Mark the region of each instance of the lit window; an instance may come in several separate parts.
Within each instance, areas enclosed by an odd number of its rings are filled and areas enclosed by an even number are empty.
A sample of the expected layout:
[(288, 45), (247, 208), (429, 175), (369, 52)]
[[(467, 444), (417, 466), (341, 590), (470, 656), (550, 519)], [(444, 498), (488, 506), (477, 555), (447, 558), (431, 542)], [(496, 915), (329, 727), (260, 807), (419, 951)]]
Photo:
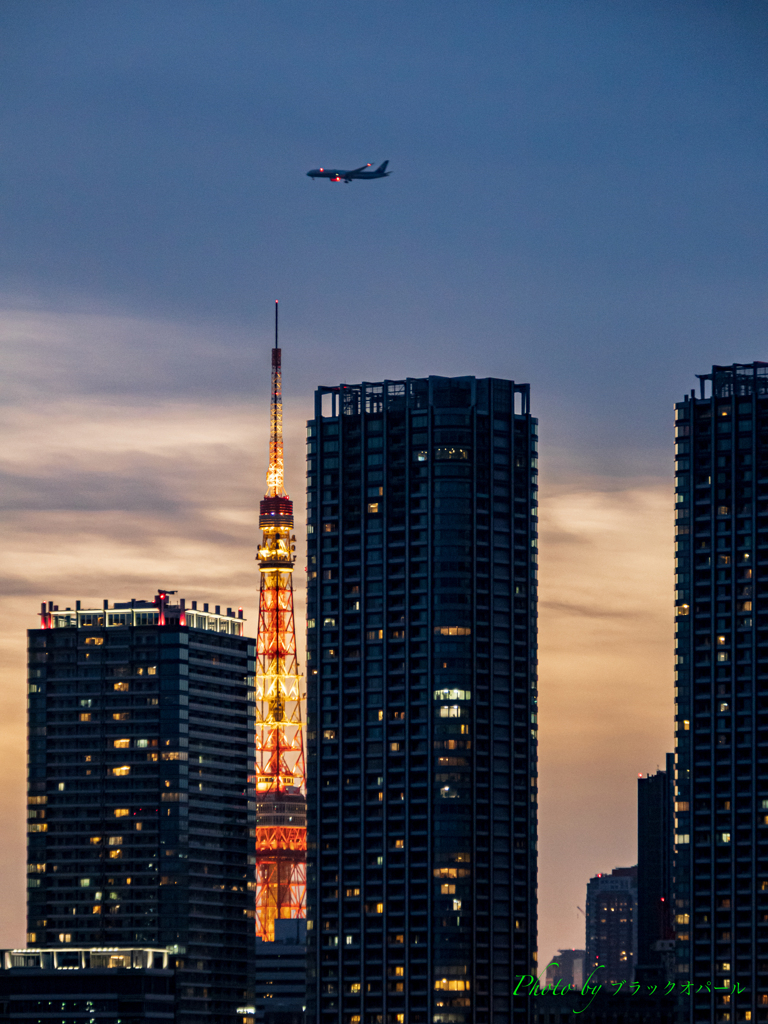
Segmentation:
[(90, 878), (80, 878), (79, 883), (80, 887), (89, 887), (91, 883), (91, 882)]
[(456, 888), (455, 884), (444, 883), (440, 887), (440, 891), (442, 895), (451, 895), (455, 894)]
[(470, 627), (452, 626), (444, 626), (442, 627), (435, 627), (434, 633), (438, 635), (449, 636), (470, 636), (472, 631)]
[(347, 888), (345, 891), (345, 896), (350, 897), (355, 897), (360, 895), (360, 889), (356, 887), (354, 888)]
[(725, 651), (717, 652), (717, 662), (727, 662), (729, 659), (729, 652)]
[(454, 898), (453, 903), (453, 910), (456, 911), (460, 911), (461, 909), (462, 904), (460, 899)]
[(361, 982), (354, 982), (349, 984), (349, 992), (352, 994), (356, 994), (361, 992)]
[(435, 460), (453, 460), (466, 461), (469, 457), (469, 450), (466, 448), (449, 446), (435, 447)]
[(116, 748), (130, 748), (130, 738), (121, 738), (113, 741), (113, 746)]
[(114, 776), (126, 776), (130, 774), (130, 766), (124, 765), (110, 769), (110, 774)]
[(721, 835), (721, 842), (724, 844), (729, 844), (731, 841), (731, 836), (730, 832), (722, 832)]
[(127, 692), (129, 689), (129, 682), (117, 682), (113, 684), (113, 690), (121, 692)]
[(84, 641), (86, 645), (93, 645), (100, 646), (104, 644), (104, 637), (87, 637)]
[(114, 849), (109, 851), (109, 859), (121, 859), (122, 855), (122, 851), (119, 849)]
[(688, 801), (679, 801), (675, 803), (675, 811), (680, 812), (689, 811), (690, 805)]
[(682, 723), (682, 727), (683, 731), (689, 731), (690, 729), (690, 721), (688, 720), (683, 720)]
[(323, 627), (335, 627), (337, 623), (335, 617), (324, 617), (323, 622)]
[(336, 731), (332, 729), (328, 729), (323, 731), (323, 740), (334, 740), (336, 737)]
[(394, 845), (396, 850), (397, 849), (403, 849), (404, 847), (404, 840), (402, 839), (396, 839)]
[(455, 705), (447, 706), (444, 705), (439, 708), (439, 717), (444, 718), (460, 718), (462, 715), (462, 711), (461, 707)]
[(470, 988), (470, 981), (463, 979), (443, 978), (435, 981), (434, 986), (435, 990), (442, 991), (468, 991)]
[(369, 502), (366, 509), (369, 514), (377, 514), (379, 511), (379, 502)]
[(434, 700), (471, 700), (471, 691), (462, 689), (444, 688), (434, 690), (433, 695)]
[(130, 719), (130, 713), (126, 712), (112, 714), (112, 719), (116, 721), (125, 721)]
[[(353, 941), (353, 936), (348, 934), (345, 938), (345, 943), (348, 945), (352, 945)], [(359, 1022), (359, 1016), (357, 1019), (358, 1019)]]
[(147, 674), (151, 676), (157, 674), (157, 666), (148, 666), (147, 669)]
[(93, 836), (89, 838), (92, 845), (96, 845), (100, 844), (102, 840), (102, 836)]
[[(135, 746), (138, 748), (145, 748), (149, 745), (149, 741), (146, 739), (137, 739), (135, 742)], [(156, 742), (152, 745), (156, 745)]]
[(122, 845), (122, 836), (118, 835), (108, 837), (108, 846), (117, 846)]
[(730, 706), (728, 702), (721, 702), (718, 709), (719, 713), (726, 713), (730, 711)]
[(366, 639), (369, 640), (383, 639), (383, 629), (366, 630)]
[(84, 722), (91, 722), (91, 713), (88, 712), (84, 713), (79, 713), (79, 721)]

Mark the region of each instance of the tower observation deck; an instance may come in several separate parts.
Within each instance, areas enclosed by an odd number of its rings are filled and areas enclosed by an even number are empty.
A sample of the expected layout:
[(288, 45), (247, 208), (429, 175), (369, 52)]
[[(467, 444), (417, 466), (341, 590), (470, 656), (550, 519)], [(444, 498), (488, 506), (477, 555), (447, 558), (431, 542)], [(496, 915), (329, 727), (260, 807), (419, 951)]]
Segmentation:
[(259, 525), (264, 537), (257, 553), (260, 575), (260, 591), (256, 671), (255, 778), (257, 799), (256, 844), (256, 935), (264, 941), (274, 941), (274, 920), (306, 917), (306, 782), (302, 714), (305, 698), (297, 662), (292, 577), (294, 566), (293, 504), (284, 489), (281, 375), (281, 350), (278, 346), (278, 307), (275, 303), (275, 344), (272, 354), (269, 466), (267, 472), (267, 492), (260, 504)]

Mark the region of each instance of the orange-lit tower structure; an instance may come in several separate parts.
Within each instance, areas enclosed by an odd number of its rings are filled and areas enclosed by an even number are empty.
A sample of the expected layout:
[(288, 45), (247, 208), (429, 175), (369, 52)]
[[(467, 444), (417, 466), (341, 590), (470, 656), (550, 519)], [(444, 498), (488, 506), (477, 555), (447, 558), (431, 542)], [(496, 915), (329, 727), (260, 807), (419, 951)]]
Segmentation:
[(272, 351), (272, 378), (269, 463), (267, 474), (267, 492), (260, 504), (259, 524), (264, 536), (257, 555), (260, 574), (260, 592), (256, 672), (256, 750), (255, 779), (257, 799), (256, 852), (256, 933), (262, 940), (274, 941), (274, 919), (306, 917), (306, 779), (301, 708), (305, 699), (297, 662), (292, 577), (294, 566), (293, 504), (285, 492), (282, 429), (281, 351), (278, 345), (278, 308), (275, 304), (275, 346)]

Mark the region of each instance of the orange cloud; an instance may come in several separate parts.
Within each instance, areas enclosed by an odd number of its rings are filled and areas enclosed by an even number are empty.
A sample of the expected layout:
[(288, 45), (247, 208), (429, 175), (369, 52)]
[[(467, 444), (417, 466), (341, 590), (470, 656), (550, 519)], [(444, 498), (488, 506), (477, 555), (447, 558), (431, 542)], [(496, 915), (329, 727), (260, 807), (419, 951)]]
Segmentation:
[(673, 573), (672, 486), (666, 481), (590, 480), (577, 484), (549, 479), (544, 471), (541, 490), (539, 641), (540, 764), (539, 891), (539, 965), (545, 966), (559, 947), (584, 948), (584, 920), (575, 908), (584, 906), (586, 882), (595, 873), (636, 863), (636, 781), (639, 774), (664, 766), (664, 754), (672, 748), (673, 643)]

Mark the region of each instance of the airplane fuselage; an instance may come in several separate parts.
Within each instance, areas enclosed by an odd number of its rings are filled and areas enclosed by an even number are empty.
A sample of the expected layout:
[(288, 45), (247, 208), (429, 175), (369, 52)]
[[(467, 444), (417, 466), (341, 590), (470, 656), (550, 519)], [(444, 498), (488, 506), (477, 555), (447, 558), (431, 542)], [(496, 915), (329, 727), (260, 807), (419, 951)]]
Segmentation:
[(373, 171), (366, 170), (371, 164), (364, 165), (363, 167), (351, 170), (330, 169), (320, 168), (311, 170), (306, 174), (313, 179), (320, 178), (326, 178), (334, 182), (342, 181), (349, 183), (354, 180), (359, 179), (361, 180), (382, 178), (391, 174), (385, 169), (389, 161), (385, 161), (380, 167)]

